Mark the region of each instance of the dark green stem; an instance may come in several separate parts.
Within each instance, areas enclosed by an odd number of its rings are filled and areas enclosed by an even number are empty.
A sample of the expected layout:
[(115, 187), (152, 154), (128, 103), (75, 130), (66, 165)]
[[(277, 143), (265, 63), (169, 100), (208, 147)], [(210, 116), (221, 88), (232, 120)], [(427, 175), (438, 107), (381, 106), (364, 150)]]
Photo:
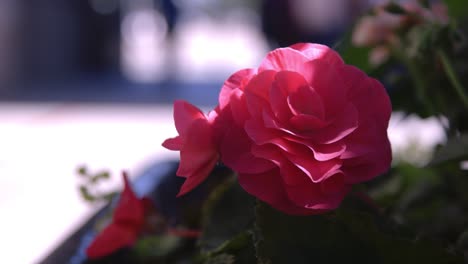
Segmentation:
[(435, 110), (430, 99), (428, 97), (426, 92), (428, 85), (426, 80), (427, 76), (425, 76), (421, 70), (419, 65), (412, 59), (407, 57), (403, 54), (397, 52), (396, 55), (401, 61), (405, 63), (411, 76), (412, 82), (416, 91), (416, 95), (419, 102), (424, 106), (427, 111), (429, 115), (435, 114)]
[(466, 94), (465, 93), (465, 89), (461, 83), (453, 68), (452, 64), (449, 58), (446, 53), (442, 50), (438, 50), (438, 54), (441, 59), (442, 64), (445, 71), (450, 82), (455, 89), (456, 92), (462, 101), (466, 109), (468, 110), (468, 98)]

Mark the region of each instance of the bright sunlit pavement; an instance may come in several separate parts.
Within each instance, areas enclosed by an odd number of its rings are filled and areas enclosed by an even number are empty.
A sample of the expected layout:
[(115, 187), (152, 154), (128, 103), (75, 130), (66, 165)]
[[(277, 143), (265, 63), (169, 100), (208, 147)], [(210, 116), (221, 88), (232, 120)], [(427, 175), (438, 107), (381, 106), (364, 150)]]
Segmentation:
[[(155, 162), (178, 157), (176, 153), (165, 150), (160, 146), (163, 140), (176, 134), (172, 121), (172, 108), (168, 106), (49, 104), (0, 104), (0, 130), (3, 134), (0, 138), (0, 207), (2, 211), (0, 247), (6, 249), (2, 255), (1, 263), (29, 263), (40, 260), (69, 235), (95, 211), (82, 200), (77, 189), (79, 180), (76, 173), (77, 166), (85, 164), (92, 170), (108, 169), (114, 176), (108, 187), (120, 187), (120, 170), (127, 169), (134, 178), (147, 166)], [(19, 239), (18, 234), (24, 237), (29, 239)]]

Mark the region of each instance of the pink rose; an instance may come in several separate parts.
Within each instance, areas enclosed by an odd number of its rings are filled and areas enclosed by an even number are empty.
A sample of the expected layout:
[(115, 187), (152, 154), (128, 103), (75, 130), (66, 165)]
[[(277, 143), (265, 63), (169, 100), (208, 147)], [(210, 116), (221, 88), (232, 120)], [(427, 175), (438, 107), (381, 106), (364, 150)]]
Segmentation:
[(391, 161), (391, 151), (386, 131), (391, 111), (391, 104), (384, 88), (378, 81), (370, 77), (355, 67), (345, 64), (337, 53), (325, 46), (316, 44), (297, 44), (287, 48), (276, 49), (268, 54), (258, 69), (247, 69), (236, 72), (227, 80), (222, 88), (219, 99), (219, 106), (215, 109), (211, 123), (213, 140), (222, 162), (238, 173), (239, 183), (246, 191), (259, 199), (288, 214), (316, 214), (336, 208), (353, 185), (371, 179), (387, 170)]

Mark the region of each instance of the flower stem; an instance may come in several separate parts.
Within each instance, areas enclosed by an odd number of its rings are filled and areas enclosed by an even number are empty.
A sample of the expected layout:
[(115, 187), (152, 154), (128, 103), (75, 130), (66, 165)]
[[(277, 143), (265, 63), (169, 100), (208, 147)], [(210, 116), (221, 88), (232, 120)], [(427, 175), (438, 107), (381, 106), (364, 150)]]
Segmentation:
[(464, 91), (465, 91), (465, 88), (464, 88), (454, 70), (451, 62), (447, 55), (442, 49), (438, 50), (438, 55), (440, 56), (443, 67), (446, 73), (448, 78), (452, 85), (455, 89), (456, 92), (462, 101), (466, 109), (468, 110), (468, 98)]
[(427, 114), (432, 115), (436, 113), (435, 109), (431, 101), (427, 95), (426, 91), (428, 87), (427, 80), (426, 82), (426, 77), (423, 72), (420, 68), (421, 68), (413, 59), (409, 58), (402, 52), (396, 49), (393, 49), (393, 53), (395, 57), (399, 60), (404, 63), (408, 70), (410, 75), (414, 90), (415, 90), (417, 99), (421, 105), (427, 112)]

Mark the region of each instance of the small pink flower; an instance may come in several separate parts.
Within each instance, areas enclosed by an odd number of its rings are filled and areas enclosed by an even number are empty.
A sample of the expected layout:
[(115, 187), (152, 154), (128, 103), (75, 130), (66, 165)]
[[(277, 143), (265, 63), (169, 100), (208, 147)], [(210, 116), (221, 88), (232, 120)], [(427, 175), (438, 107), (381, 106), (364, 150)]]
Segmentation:
[(430, 22), (443, 24), (447, 24), (449, 19), (447, 6), (441, 2), (435, 2), (430, 4), (429, 8), (426, 8), (418, 2), (411, 1), (402, 4), (403, 9), (411, 15), (419, 17), (421, 23), (425, 21)]
[[(323, 45), (306, 43), (300, 43), (287, 48), (282, 48), (271, 51), (257, 69), (247, 69), (236, 72), (226, 81), (220, 93), (219, 103), (208, 120), (203, 114), (194, 111), (211, 129), (206, 129), (212, 141), (205, 139), (209, 144), (196, 146), (207, 149), (208, 165), (214, 164), (213, 159), (219, 157), (223, 163), (238, 173), (239, 183), (247, 192), (285, 213), (301, 215), (322, 213), (336, 208), (354, 184), (369, 180), (386, 171), (391, 163), (391, 150), (387, 135), (387, 130), (391, 109), (391, 104), (384, 88), (379, 82), (353, 66), (346, 65), (336, 52)], [(197, 157), (192, 153), (181, 157), (181, 166)], [(201, 137), (195, 129), (187, 129), (184, 133), (194, 133)], [(205, 178), (208, 173), (197, 175), (197, 179)], [(176, 126), (181, 120), (175, 115)], [(196, 159), (196, 164), (203, 164)]]
[(358, 22), (353, 32), (352, 37), (352, 44), (359, 47), (364, 46), (370, 46), (384, 43), (391, 42), (396, 38), (395, 31), (398, 28), (402, 26), (405, 20), (405, 15), (400, 15), (392, 14), (382, 10), (378, 10), (376, 15), (372, 16), (368, 15), (361, 18)]
[(389, 47), (385, 45), (378, 45), (370, 51), (369, 56), (369, 63), (373, 66), (377, 66), (385, 62), (390, 56), (390, 54), (391, 52)]
[(374, 14), (363, 16), (358, 22), (354, 29), (352, 36), (352, 44), (359, 47), (364, 46), (371, 46), (385, 44), (393, 45), (399, 43), (397, 33), (397, 31), (405, 28), (424, 23), (432, 23), (447, 24), (449, 19), (447, 8), (443, 3), (438, 2), (432, 3), (429, 9), (424, 7), (419, 3), (415, 1), (409, 1), (399, 5), (404, 12), (400, 14), (391, 13), (386, 10), (386, 4), (376, 6), (374, 10)]

